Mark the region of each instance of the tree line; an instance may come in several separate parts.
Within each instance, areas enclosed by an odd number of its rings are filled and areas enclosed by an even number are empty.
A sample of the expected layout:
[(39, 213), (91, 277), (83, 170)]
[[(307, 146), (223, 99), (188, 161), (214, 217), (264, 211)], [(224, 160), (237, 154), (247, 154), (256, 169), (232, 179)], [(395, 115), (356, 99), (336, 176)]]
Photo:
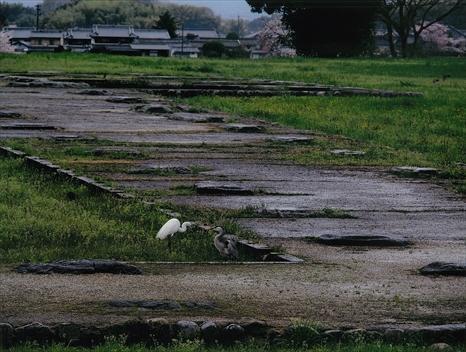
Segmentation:
[[(238, 20), (223, 19), (219, 16), (215, 15), (211, 9), (206, 7), (173, 4), (149, 0), (44, 0), (41, 6), (42, 17), (39, 25), (44, 29), (58, 29), (78, 27), (89, 27), (94, 24), (123, 25), (132, 25), (139, 28), (162, 28), (167, 29), (172, 37), (176, 34), (176, 30), (180, 29), (183, 24), (185, 28), (209, 28), (216, 29), (235, 38), (248, 33), (259, 30), (264, 20), (260, 18), (250, 21), (242, 19)], [(15, 24), (22, 27), (34, 27), (36, 24), (35, 9), (18, 4), (5, 3), (0, 0), (0, 28), (10, 24)]]
[(411, 47), (415, 47), (423, 31), (442, 20), (458, 19), (453, 15), (465, 16), (465, 0), (246, 0), (255, 12), (264, 12), (270, 14), (279, 13), (282, 17), (282, 22), (288, 31), (288, 36), (282, 39), (295, 47), (299, 55), (330, 57), (363, 55), (372, 52), (374, 43), (374, 25), (377, 20), (384, 22), (387, 29), (387, 38), (392, 56), (398, 56), (397, 45), (402, 57), (408, 56)]
[[(42, 9), (41, 28), (56, 28), (89, 27), (95, 24), (125, 24), (143, 28), (151, 28), (159, 21), (161, 16), (168, 11), (179, 26), (182, 22), (186, 28), (219, 28), (223, 25), (221, 17), (214, 14), (212, 10), (206, 7), (160, 3), (147, 0), (98, 0), (43, 0)], [(0, 2), (0, 26), (4, 26), (10, 23), (14, 23), (20, 26), (35, 26), (35, 9), (18, 4), (12, 4)]]
[[(328, 57), (365, 55), (374, 52), (374, 25), (376, 21), (381, 21), (385, 24), (391, 56), (407, 56), (419, 41), (421, 34), (439, 21), (443, 21), (459, 26), (466, 27), (466, 0), (247, 0), (253, 11), (280, 17), (288, 35), (282, 37), (283, 44), (294, 47), (299, 55)], [(268, 19), (258, 19), (251, 22), (243, 20), (223, 20), (209, 8), (156, 2), (152, 0), (44, 0), (42, 7), (43, 18), (40, 23), (42, 28), (56, 28), (89, 27), (94, 24), (125, 24), (143, 28), (160, 28), (167, 29), (171, 37), (175, 37), (177, 29), (183, 25), (187, 28), (214, 28), (228, 34), (228, 39), (236, 39), (247, 32), (260, 29)], [(14, 22), (19, 26), (35, 26), (35, 9), (18, 4), (0, 3), (0, 27)]]

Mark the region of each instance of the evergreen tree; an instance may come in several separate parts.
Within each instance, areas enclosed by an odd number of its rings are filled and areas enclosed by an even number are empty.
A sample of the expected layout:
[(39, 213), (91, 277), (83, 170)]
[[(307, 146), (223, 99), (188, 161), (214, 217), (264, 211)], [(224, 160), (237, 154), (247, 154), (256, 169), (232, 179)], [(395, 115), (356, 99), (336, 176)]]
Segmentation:
[(254, 12), (278, 13), (282, 14), (282, 21), (289, 32), (289, 39), (299, 55), (328, 57), (360, 55), (369, 52), (373, 47), (373, 30), (375, 18), (380, 7), (380, 0), (248, 0)]
[(177, 32), (177, 24), (175, 18), (171, 15), (169, 11), (167, 10), (160, 16), (156, 24), (156, 28), (161, 29), (166, 29), (168, 32), (171, 38), (175, 38), (177, 35), (176, 30)]

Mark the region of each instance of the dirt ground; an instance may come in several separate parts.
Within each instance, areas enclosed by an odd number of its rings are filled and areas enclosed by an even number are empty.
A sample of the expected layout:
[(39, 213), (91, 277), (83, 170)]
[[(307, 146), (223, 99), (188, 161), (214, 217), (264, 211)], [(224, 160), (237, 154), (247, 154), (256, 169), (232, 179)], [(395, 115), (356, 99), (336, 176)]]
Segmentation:
[[(382, 249), (375, 251), (307, 245), (295, 240), (280, 240), (290, 253), (300, 255), (306, 260), (306, 264), (244, 265), (146, 265), (145, 269), (148, 274), (141, 277), (102, 275), (85, 276), (51, 275), (46, 276), (20, 275), (7, 271), (0, 273), (1, 316), (8, 321), (18, 324), (37, 320), (51, 323), (71, 320), (102, 324), (112, 321), (124, 320), (130, 317), (150, 317), (191, 318), (196, 320), (229, 318), (235, 320), (249, 318), (263, 319), (272, 323), (285, 323), (297, 318), (308, 319), (329, 326), (366, 326), (382, 324), (394, 325), (463, 322), (466, 318), (466, 290), (463, 278), (429, 278), (418, 275), (414, 269), (425, 262), (440, 259), (460, 260), (464, 255), (464, 249), (453, 242), (444, 243), (439, 251), (437, 242), (431, 242), (408, 250)], [(212, 310), (153, 311), (142, 309), (108, 307), (108, 301), (134, 299), (147, 300), (170, 299), (185, 301), (214, 302), (218, 308)]]
[[(282, 247), (289, 253), (305, 259), (303, 264), (198, 265), (186, 264), (144, 264), (146, 275), (133, 277), (104, 275), (82, 276), (57, 275), (41, 276), (15, 274), (8, 265), (0, 268), (0, 320), (16, 324), (33, 321), (51, 322), (78, 321), (100, 324), (139, 316), (202, 319), (208, 318), (227, 319), (256, 318), (284, 324), (298, 317), (331, 326), (354, 326), (466, 322), (466, 277), (423, 277), (416, 270), (433, 261), (466, 262), (466, 204), (460, 197), (425, 180), (400, 179), (380, 169), (360, 168), (316, 168), (293, 165), (281, 158), (269, 141), (273, 137), (311, 137), (313, 135), (255, 121), (225, 116), (225, 123), (197, 123), (175, 119), (169, 113), (147, 114), (135, 111), (134, 104), (107, 102), (108, 96), (79, 95), (79, 89), (11, 88), (0, 85), (0, 109), (21, 113), (21, 118), (0, 119), (0, 138), (49, 138), (78, 135), (103, 140), (128, 142), (124, 149), (144, 153), (145, 159), (129, 158), (118, 162), (128, 165), (124, 171), (99, 170), (98, 165), (89, 169), (88, 175), (101, 177), (130, 192), (140, 193), (172, 189), (178, 185), (192, 189), (206, 181), (216, 185), (234, 185), (255, 190), (251, 195), (211, 195), (166, 193), (162, 200), (184, 205), (237, 209), (253, 206), (268, 210), (286, 211), (290, 216), (284, 218), (255, 216), (237, 221), (263, 237), (264, 242)], [(303, 238), (322, 234), (351, 234), (384, 235), (412, 240), (414, 245), (402, 249), (385, 248), (330, 247), (308, 242)], [(215, 302), (214, 310), (185, 309), (174, 311), (158, 311), (110, 307), (107, 301), (116, 299), (171, 299)], [(198, 167), (201, 171), (193, 175), (171, 175), (135, 174), (130, 170), (170, 167)], [(355, 218), (316, 218), (297, 216), (304, 211), (318, 211), (324, 208), (341, 209)], [(255, 123), (266, 129), (264, 133), (239, 133), (226, 130), (228, 122)], [(113, 95), (141, 97), (154, 103), (170, 105), (166, 100), (131, 90), (111, 90)], [(42, 123), (57, 128), (48, 130), (11, 129), (14, 123)]]

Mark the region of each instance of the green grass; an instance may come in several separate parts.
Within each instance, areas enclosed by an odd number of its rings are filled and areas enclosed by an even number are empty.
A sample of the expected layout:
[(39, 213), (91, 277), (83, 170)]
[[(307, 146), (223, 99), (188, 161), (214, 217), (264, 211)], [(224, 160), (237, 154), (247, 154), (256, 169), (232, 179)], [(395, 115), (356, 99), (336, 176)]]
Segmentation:
[[(176, 75), (198, 77), (254, 78), (280, 80), (291, 80), (317, 83), (423, 92), (425, 97), (415, 98), (336, 97), (278, 97), (256, 98), (198, 97), (186, 100), (197, 107), (225, 111), (244, 116), (251, 116), (314, 132), (349, 137), (352, 141), (339, 144), (368, 151), (364, 158), (337, 158), (328, 156), (331, 145), (293, 150), (288, 157), (298, 162), (307, 164), (366, 165), (392, 165), (403, 164), (440, 167), (457, 174), (457, 162), (465, 162), (466, 146), (466, 58), (379, 59), (323, 59), (309, 58), (253, 60), (240, 60), (201, 59), (197, 60), (114, 56), (95, 54), (65, 54), (0, 55), (0, 72), (18, 72), (49, 71), (78, 74), (84, 73), (101, 75), (108, 78), (125, 76), (140, 79), (138, 75)], [(451, 76), (444, 81), (440, 78), (445, 75)], [(440, 79), (439, 83), (433, 83), (433, 79)]]
[[(422, 347), (411, 345), (406, 345), (394, 346), (386, 344), (368, 344), (346, 345), (324, 346), (317, 346), (304, 348), (272, 347), (264, 345), (243, 345), (232, 347), (205, 347), (197, 342), (187, 342), (168, 347), (156, 346), (158, 347), (149, 348), (138, 346), (127, 347), (116, 343), (109, 343), (105, 345), (97, 347), (91, 350), (87, 349), (64, 347), (59, 345), (43, 348), (31, 346), (16, 347), (9, 350), (12, 352), (82, 352), (86, 351), (103, 352), (202, 352), (265, 352), (269, 351), (274, 352), (360, 352), (425, 352), (433, 350), (426, 347)], [(458, 347), (452, 351), (462, 351), (462, 347)]]
[[(155, 235), (160, 227), (168, 218), (160, 213), (156, 206), (145, 205), (139, 201), (117, 201), (109, 196), (94, 194), (86, 188), (58, 180), (51, 176), (32, 171), (25, 167), (22, 161), (0, 158), (0, 263), (7, 263), (29, 261), (47, 261), (61, 259), (86, 258), (104, 258), (124, 260), (168, 261), (199, 261), (222, 260), (212, 245), (213, 235), (196, 229), (184, 234), (177, 234), (172, 242), (173, 248), (169, 252), (166, 242), (156, 240)], [(217, 222), (228, 228), (227, 220), (216, 217)], [(182, 220), (198, 220), (195, 213), (191, 213), (192, 218)]]
[(196, 77), (258, 78), (280, 80), (293, 80), (326, 84), (362, 85), (370, 87), (399, 88), (403, 90), (415, 90), (428, 83), (432, 84), (432, 80), (447, 74), (453, 76), (449, 80), (460, 85), (465, 76), (466, 59), (462, 58), (391, 59), (309, 59), (305, 58), (256, 60), (242, 59), (231, 60), (213, 59), (180, 59), (114, 56), (102, 54), (72, 54), (68, 53), (54, 54), (36, 54), (22, 55), (0, 54), (0, 72), (6, 73), (11, 72), (21, 73), (43, 71), (79, 74), (126, 75), (137, 74), (172, 75), (182, 75)]
[[(440, 91), (435, 93), (430, 90), (425, 98), (398, 98), (392, 99), (369, 97), (335, 98), (307, 97), (281, 97), (244, 99), (228, 97), (198, 97), (187, 100), (192, 105), (227, 112), (243, 116), (252, 116), (305, 130), (309, 130), (334, 135), (341, 135), (351, 138), (362, 145), (356, 145), (369, 153), (363, 160), (365, 164), (374, 165), (405, 163), (419, 165), (432, 165), (440, 167), (454, 167), (455, 163), (463, 161), (466, 150), (466, 117), (465, 89), (459, 89), (464, 95)], [(318, 163), (319, 159), (303, 155), (300, 161), (314, 161)], [(381, 152), (386, 158), (378, 157)]]

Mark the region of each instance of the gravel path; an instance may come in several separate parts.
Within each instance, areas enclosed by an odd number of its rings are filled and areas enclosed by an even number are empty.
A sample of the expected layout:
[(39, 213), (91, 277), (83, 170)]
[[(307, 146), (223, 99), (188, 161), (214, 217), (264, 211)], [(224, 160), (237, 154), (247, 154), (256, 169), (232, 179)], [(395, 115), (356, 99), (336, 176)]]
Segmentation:
[[(0, 273), (0, 315), (3, 319), (17, 324), (35, 320), (51, 323), (67, 320), (100, 323), (124, 320), (130, 317), (206, 318), (221, 319), (227, 317), (232, 319), (257, 318), (285, 324), (295, 318), (311, 319), (332, 326), (388, 324), (409, 324), (459, 322), (466, 320), (466, 286), (463, 278), (430, 278), (417, 275), (416, 269), (425, 263), (439, 259), (460, 260), (464, 255), (464, 246), (459, 246), (454, 242), (443, 243), (439, 250), (439, 242), (427, 242), (422, 246), (417, 246), (409, 250), (383, 249), (369, 251), (346, 248), (325, 247), (315, 244), (305, 244), (300, 241), (283, 239), (275, 243), (286, 246), (289, 252), (304, 257), (307, 263), (298, 265), (145, 265), (146, 276), (128, 276), (96, 275), (89, 276), (55, 275), (40, 276), (30, 275), (20, 275), (7, 271)], [(179, 300), (212, 301), (219, 307), (214, 310), (153, 311), (142, 309), (110, 308), (105, 302), (116, 299), (141, 299), (148, 300), (171, 299)]]

